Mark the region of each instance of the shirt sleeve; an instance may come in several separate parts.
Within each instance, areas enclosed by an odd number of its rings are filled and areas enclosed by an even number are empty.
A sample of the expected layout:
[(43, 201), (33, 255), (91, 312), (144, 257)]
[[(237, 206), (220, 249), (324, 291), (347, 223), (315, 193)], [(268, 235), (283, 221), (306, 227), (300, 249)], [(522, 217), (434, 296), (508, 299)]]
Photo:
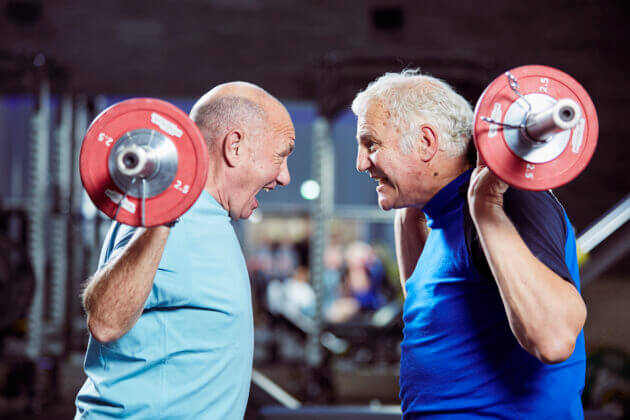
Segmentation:
[(105, 239), (99, 260), (98, 268), (99, 270), (109, 261), (117, 256), (122, 252), (133, 236), (137, 229), (136, 227), (125, 225), (113, 220), (112, 223)]
[[(574, 284), (576, 284), (570, 273), (565, 258), (565, 249), (567, 238), (567, 229), (571, 228), (566, 222), (564, 215), (564, 209), (550, 191), (544, 191), (538, 192), (521, 190), (510, 187), (504, 196), (504, 210), (533, 255), (558, 275)], [(477, 269), (484, 277), (493, 278), (467, 206), (465, 212), (465, 228), (466, 244), (473, 263)]]

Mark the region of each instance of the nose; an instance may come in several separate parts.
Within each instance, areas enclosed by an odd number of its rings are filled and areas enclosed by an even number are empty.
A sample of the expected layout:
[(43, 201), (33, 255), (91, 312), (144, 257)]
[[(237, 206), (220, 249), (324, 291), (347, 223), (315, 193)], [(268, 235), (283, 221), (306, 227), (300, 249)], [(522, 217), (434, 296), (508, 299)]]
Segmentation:
[(285, 186), (289, 184), (291, 179), (287, 160), (285, 160), (277, 177), (276, 178), (277, 183), (283, 186)]
[(358, 147), (357, 152), (356, 163), (356, 167), (357, 171), (362, 172), (366, 171), (371, 165), (367, 155), (367, 151), (362, 148), (363, 147)]

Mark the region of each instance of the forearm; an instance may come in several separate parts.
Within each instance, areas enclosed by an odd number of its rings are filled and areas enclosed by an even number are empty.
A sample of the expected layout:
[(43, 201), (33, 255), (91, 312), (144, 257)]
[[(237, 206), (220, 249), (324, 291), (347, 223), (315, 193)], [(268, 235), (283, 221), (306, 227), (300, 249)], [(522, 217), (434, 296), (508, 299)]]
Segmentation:
[(87, 316), (88, 327), (93, 336), (100, 341), (106, 342), (116, 340), (130, 330), (140, 316), (147, 298), (151, 290), (157, 269), (168, 238), (169, 228), (163, 227), (158, 227), (138, 230), (120, 255), (110, 261), (89, 280), (83, 295), (83, 301)]
[(523, 348), (544, 362), (551, 363), (563, 361), (572, 354), (576, 339), (584, 324), (586, 316), (586, 310), (583, 300), (574, 286), (551, 270), (533, 255), (522, 239), (514, 226), (500, 206), (490, 204), (471, 212), (472, 217), (478, 232), (483, 250), (498, 287), (512, 331)]
[(394, 225), (396, 255), (403, 294), (406, 296), (405, 281), (412, 275), (425, 243), (428, 236), (429, 230), (427, 226), (425, 217), (421, 210), (414, 208), (401, 209), (396, 210)]

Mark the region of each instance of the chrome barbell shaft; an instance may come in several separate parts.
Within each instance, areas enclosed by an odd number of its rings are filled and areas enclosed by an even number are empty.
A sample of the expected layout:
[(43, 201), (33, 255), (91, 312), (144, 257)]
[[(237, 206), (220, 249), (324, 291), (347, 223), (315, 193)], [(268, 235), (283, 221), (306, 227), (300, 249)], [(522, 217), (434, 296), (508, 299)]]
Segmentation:
[(547, 141), (555, 134), (575, 127), (578, 123), (581, 117), (581, 113), (579, 105), (574, 101), (568, 98), (564, 98), (558, 100), (554, 105), (542, 111), (529, 113), (526, 120), (524, 129), (522, 129), (523, 133), (529, 138), (537, 142), (543, 142)]

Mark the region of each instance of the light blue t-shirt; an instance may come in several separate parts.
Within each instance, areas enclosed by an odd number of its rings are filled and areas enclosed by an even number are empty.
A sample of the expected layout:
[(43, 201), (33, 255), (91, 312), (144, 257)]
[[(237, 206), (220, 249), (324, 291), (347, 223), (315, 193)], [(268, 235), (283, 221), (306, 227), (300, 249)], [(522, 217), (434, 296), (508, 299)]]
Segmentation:
[[(248, 398), (253, 356), (253, 322), (250, 285), (243, 254), (227, 213), (208, 192), (203, 191), (199, 199), (171, 231), (142, 315), (130, 331), (114, 342), (102, 344), (90, 335), (84, 367), (88, 378), (76, 397), (76, 419), (109, 418), (142, 419), (242, 419)], [(121, 251), (131, 238), (134, 229), (114, 222), (103, 245), (100, 261), (100, 267)]]

